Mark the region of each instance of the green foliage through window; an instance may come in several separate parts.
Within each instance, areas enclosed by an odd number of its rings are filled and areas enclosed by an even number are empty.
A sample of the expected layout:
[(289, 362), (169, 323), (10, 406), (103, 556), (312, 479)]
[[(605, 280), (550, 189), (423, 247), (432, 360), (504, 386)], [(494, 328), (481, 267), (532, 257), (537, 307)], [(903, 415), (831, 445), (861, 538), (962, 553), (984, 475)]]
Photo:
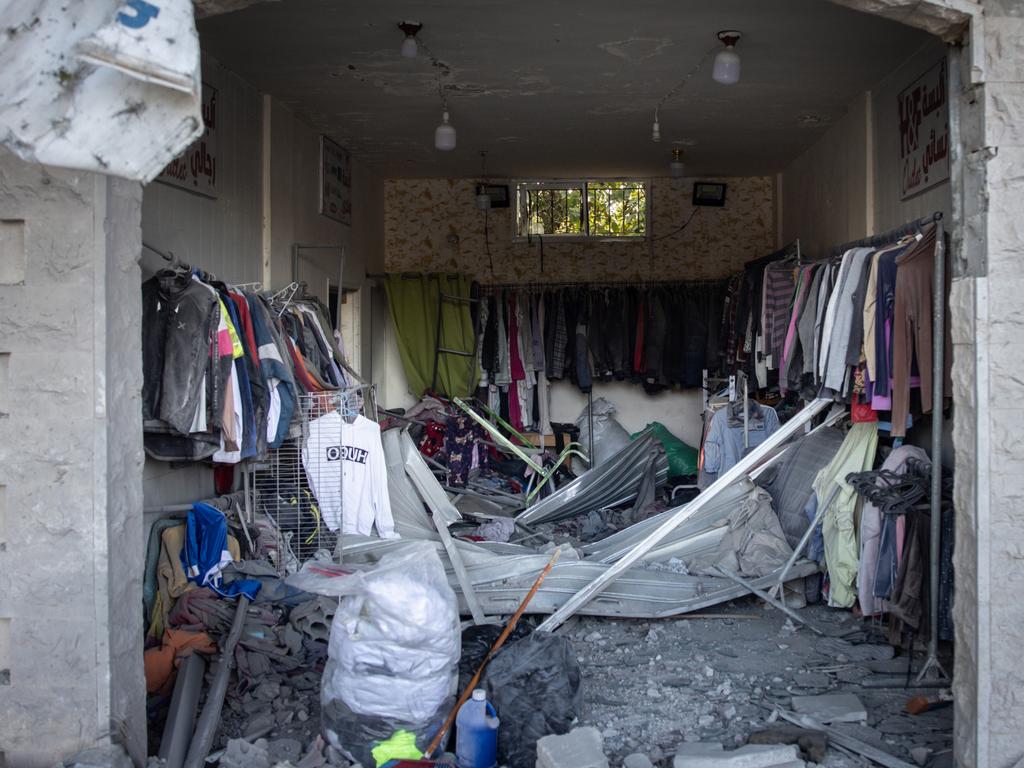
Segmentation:
[(583, 235), (583, 220), (582, 211), (583, 189), (578, 188), (545, 188), (528, 190), (528, 234), (537, 235)]
[(623, 181), (589, 183), (587, 187), (589, 235), (605, 237), (642, 236), (646, 233), (647, 206), (645, 185), (641, 182)]
[(639, 181), (594, 181), (590, 182), (524, 182), (517, 186), (518, 214), (518, 235), (523, 236), (555, 236), (607, 238), (642, 238), (647, 234), (648, 204), (646, 183)]

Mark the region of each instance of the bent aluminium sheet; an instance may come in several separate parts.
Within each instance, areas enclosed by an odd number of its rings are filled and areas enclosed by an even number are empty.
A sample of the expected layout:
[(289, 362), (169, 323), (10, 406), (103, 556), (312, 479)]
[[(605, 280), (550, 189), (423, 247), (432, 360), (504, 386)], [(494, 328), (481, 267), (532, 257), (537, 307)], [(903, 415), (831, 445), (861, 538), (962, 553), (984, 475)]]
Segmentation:
[(657, 485), (662, 485), (667, 478), (668, 468), (667, 457), (648, 429), (629, 445), (604, 464), (589, 470), (528, 508), (517, 516), (517, 522), (528, 524), (558, 521), (594, 510), (627, 503), (635, 499), (651, 456), (655, 456)]

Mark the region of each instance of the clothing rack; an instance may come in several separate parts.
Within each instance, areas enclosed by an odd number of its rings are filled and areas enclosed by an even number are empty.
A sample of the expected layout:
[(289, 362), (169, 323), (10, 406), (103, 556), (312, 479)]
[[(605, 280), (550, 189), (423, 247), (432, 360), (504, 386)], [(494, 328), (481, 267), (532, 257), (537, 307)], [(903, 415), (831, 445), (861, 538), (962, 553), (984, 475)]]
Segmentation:
[(749, 261), (744, 264), (744, 269), (766, 265), (772, 262), (786, 258), (796, 257), (799, 262), (801, 255), (800, 239), (798, 238), (784, 246), (764, 256), (759, 257)]
[(619, 288), (628, 288), (633, 287), (640, 288), (663, 287), (686, 287), (723, 284), (727, 278), (715, 278), (713, 279), (650, 281), (645, 280), (625, 281), (556, 281), (540, 282), (479, 284), (480, 290), (485, 293), (508, 290), (531, 292), (541, 292), (554, 289), (571, 288), (588, 289)]
[(944, 214), (939, 211), (912, 221), (881, 234), (870, 236), (833, 247), (829, 253), (830, 257), (839, 256), (851, 248), (864, 247), (876, 247), (892, 243), (903, 237), (917, 233), (924, 227), (933, 222), (939, 222), (941, 235), (941, 224)]
[(941, 528), (942, 479), (941, 466), (944, 389), (946, 307), (945, 302), (945, 238), (942, 212), (936, 212), (878, 235), (874, 235), (834, 247), (829, 254), (833, 257), (857, 247), (876, 247), (886, 245), (909, 235), (919, 234), (926, 225), (936, 223), (936, 242), (934, 255), (933, 278), (932, 326), (933, 362), (931, 458), (933, 467), (930, 492), (930, 556), (929, 613), (930, 627), (927, 659), (918, 677), (918, 682), (926, 680), (941, 681), (951, 679), (937, 659), (938, 637), (939, 571)]

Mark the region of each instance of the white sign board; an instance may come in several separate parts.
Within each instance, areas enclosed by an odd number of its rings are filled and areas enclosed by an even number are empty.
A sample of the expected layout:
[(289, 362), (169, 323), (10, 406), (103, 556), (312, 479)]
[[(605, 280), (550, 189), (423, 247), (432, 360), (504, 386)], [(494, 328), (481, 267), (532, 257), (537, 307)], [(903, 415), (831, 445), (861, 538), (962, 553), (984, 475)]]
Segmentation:
[(217, 198), (217, 89), (204, 82), (202, 86), (202, 95), (201, 106), (204, 130), (199, 139), (176, 158), (157, 176), (155, 180), (212, 198)]
[(899, 94), (898, 115), (899, 122), (901, 199), (905, 200), (948, 179), (950, 175), (949, 160), (948, 82), (946, 60), (943, 59)]
[(349, 153), (341, 146), (325, 136), (321, 135), (320, 140), (321, 157), (320, 170), (320, 190), (319, 213), (345, 224), (351, 224), (352, 203), (351, 196), (351, 163)]

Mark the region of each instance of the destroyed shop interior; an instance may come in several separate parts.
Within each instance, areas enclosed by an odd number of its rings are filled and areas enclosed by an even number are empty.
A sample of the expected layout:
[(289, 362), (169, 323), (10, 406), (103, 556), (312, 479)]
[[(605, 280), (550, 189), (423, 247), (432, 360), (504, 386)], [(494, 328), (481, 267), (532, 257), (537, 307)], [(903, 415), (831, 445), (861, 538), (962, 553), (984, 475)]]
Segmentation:
[[(1021, 430), (1019, 247), (989, 234), (1022, 203), (993, 203), (1020, 182), (1020, 169), (976, 177), (1024, 112), (1023, 90), (1013, 120), (979, 119), (1007, 102), (985, 91), (1024, 45), (1024, 15), (1015, 2), (806, 0), (473, 2), (174, 0), (88, 3), (85, 10), (40, 0), (35, 10), (8, 3), (0, 76), (6, 149), (0, 150), (0, 668), (0, 767), (146, 768), (796, 768), (1013, 767), (1024, 753), (1017, 613), (987, 604), (1019, 605), (1022, 530), (981, 513), (981, 494), (1024, 499), (1024, 472), (986, 463), (1024, 453)], [(39, 84), (24, 74), (33, 56), (71, 74)], [(74, 100), (6, 97), (52, 87), (74, 90)], [(1017, 561), (1008, 571), (989, 564), (989, 550)]]

